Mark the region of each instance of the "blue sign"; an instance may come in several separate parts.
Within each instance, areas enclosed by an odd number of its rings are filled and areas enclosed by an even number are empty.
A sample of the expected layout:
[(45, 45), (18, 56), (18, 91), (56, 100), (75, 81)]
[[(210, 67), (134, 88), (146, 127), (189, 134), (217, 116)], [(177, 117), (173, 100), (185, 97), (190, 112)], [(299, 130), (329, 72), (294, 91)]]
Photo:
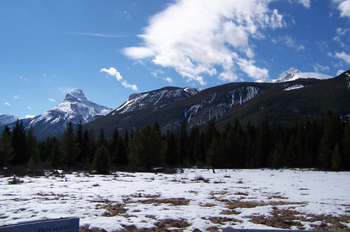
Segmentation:
[(27, 222), (29, 223), (23, 223), (12, 225), (11, 225), (0, 227), (0, 232), (79, 232), (79, 218), (63, 218), (61, 219), (46, 220)]

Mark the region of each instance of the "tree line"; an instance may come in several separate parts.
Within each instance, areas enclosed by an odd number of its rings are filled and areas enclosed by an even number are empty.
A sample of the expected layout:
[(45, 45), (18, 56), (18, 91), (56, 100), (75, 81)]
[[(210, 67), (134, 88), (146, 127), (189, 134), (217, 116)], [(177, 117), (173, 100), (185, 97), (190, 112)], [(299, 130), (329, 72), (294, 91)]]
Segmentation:
[(187, 167), (191, 166), (221, 168), (314, 168), (329, 170), (350, 170), (350, 121), (343, 120), (330, 111), (321, 121), (311, 120), (290, 128), (280, 126), (272, 129), (267, 121), (263, 121), (258, 128), (250, 123), (243, 127), (238, 120), (228, 124), (224, 130), (220, 131), (216, 128), (215, 120), (211, 120), (206, 127), (200, 130), (197, 126), (189, 130), (184, 121), (177, 132), (169, 131), (161, 133), (158, 123), (150, 124), (141, 129), (127, 131), (121, 136), (117, 127), (110, 139), (105, 138), (103, 128), (96, 138), (93, 129), (88, 130), (80, 123), (75, 129), (69, 122), (62, 138), (48, 137), (43, 141), (37, 141), (32, 128), (26, 130), (21, 121), (17, 121), (12, 129), (6, 127), (0, 137), (0, 167), (15, 166), (20, 165), (31, 168), (39, 164), (44, 164), (51, 168), (74, 169), (93, 169), (100, 173), (107, 173), (112, 169), (117, 170), (126, 169), (150, 171), (154, 167)]

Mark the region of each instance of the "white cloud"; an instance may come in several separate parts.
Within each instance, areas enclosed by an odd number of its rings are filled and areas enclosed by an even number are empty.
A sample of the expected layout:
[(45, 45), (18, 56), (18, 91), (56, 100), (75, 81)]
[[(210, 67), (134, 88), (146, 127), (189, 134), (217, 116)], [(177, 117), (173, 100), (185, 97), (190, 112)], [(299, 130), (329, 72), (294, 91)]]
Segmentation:
[(304, 5), (305, 8), (310, 8), (311, 2), (311, 0), (299, 0), (298, 2)]
[(328, 71), (331, 69), (327, 66), (323, 66), (317, 63), (314, 65), (313, 66), (313, 67), (316, 73), (317, 72), (321, 72), (319, 71), (324, 72)]
[[(203, 75), (218, 75), (219, 79), (232, 81), (237, 80), (236, 71), (243, 71), (249, 76), (253, 78), (258, 75), (268, 75), (268, 71), (254, 66), (254, 46), (249, 43), (250, 38), (265, 38), (260, 29), (273, 28), (280, 28), (285, 26), (282, 16), (275, 10), (269, 9), (268, 4), (273, 0), (177, 0), (163, 11), (150, 18), (149, 25), (145, 28), (143, 34), (138, 36), (143, 40), (143, 46), (124, 48), (124, 54), (130, 58), (135, 59), (143, 59), (150, 58), (154, 64), (166, 67), (174, 68), (178, 73), (189, 81), (196, 81), (205, 86)], [(241, 62), (250, 64), (249, 69), (242, 69)], [(217, 70), (223, 70), (219, 74)], [(254, 74), (252, 70), (259, 72)]]
[(52, 102), (56, 102), (56, 100), (51, 98), (49, 99), (48, 100)]
[(350, 19), (350, 0), (332, 0), (333, 3), (338, 4), (339, 4), (338, 7), (337, 7), (340, 12), (340, 16), (343, 17), (349, 17)]
[(122, 77), (121, 75), (115, 68), (111, 67), (108, 69), (104, 68), (99, 71), (101, 72), (105, 72), (112, 76), (116, 77), (118, 81), (121, 81)]
[(350, 55), (349, 55), (344, 52), (340, 53), (336, 53), (335, 55), (335, 58), (337, 58), (341, 59), (347, 63), (350, 64)]
[(168, 83), (173, 84), (173, 79), (169, 77), (165, 78), (165, 79)]
[(32, 110), (32, 108), (30, 106), (26, 107), (30, 110)]
[(7, 102), (5, 102), (6, 107), (7, 106), (11, 106), (11, 104)]
[(135, 91), (138, 91), (138, 89), (136, 85), (132, 85), (128, 83), (126, 82), (128, 81), (123, 81), (122, 84), (124, 87), (129, 88), (130, 88)]
[(21, 99), (20, 98), (20, 96), (16, 95), (13, 96), (15, 100)]
[(117, 78), (117, 80), (121, 82), (122, 81), (122, 85), (127, 88), (131, 88), (132, 90), (137, 91), (138, 89), (136, 85), (132, 85), (128, 83), (124, 80), (123, 82), (122, 80), (123, 78), (119, 72), (113, 67), (108, 68), (110, 69), (103, 68), (99, 71), (102, 72), (106, 72), (108, 75), (113, 76)]

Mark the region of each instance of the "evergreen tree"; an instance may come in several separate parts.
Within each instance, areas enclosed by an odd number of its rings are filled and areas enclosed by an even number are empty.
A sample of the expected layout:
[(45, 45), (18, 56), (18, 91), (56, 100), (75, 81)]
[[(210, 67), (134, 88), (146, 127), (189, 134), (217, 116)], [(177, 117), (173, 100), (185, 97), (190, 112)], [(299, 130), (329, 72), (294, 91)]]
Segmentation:
[(13, 127), (11, 135), (11, 145), (14, 149), (15, 154), (11, 162), (12, 165), (18, 165), (27, 164), (29, 160), (30, 156), (28, 153), (27, 149), (26, 132), (22, 121), (17, 120), (14, 126)]
[(6, 167), (14, 157), (14, 150), (12, 146), (11, 145), (11, 134), (9, 128), (6, 126), (1, 135), (0, 142), (0, 167)]
[(105, 137), (103, 128), (101, 128), (99, 138), (98, 136), (97, 143), (97, 147), (102, 147), (100, 146), (108, 147), (107, 145), (107, 141)]
[(331, 167), (331, 162), (332, 154), (337, 143), (341, 143), (342, 132), (341, 127), (341, 122), (340, 118), (335, 116), (334, 112), (329, 112), (326, 120), (324, 129), (323, 130), (323, 134), (320, 145), (320, 154), (319, 158), (321, 167), (326, 169), (330, 169)]
[(97, 150), (93, 161), (93, 168), (97, 173), (102, 174), (108, 174), (110, 171), (111, 166), (110, 159), (109, 155), (108, 150), (105, 146), (101, 145)]
[(77, 162), (80, 163), (82, 163), (83, 160), (85, 155), (84, 154), (86, 151), (86, 147), (87, 147), (85, 143), (84, 142), (84, 132), (82, 124), (80, 119), (78, 126), (77, 124), (77, 126), (75, 130), (75, 136), (77, 144), (79, 151), (77, 158)]
[(62, 140), (62, 162), (69, 167), (75, 167), (77, 164), (77, 158), (79, 154), (80, 151), (78, 147), (78, 143), (76, 141), (73, 127), (71, 122), (70, 121), (67, 125), (66, 130), (63, 135)]
[(261, 127), (259, 131), (259, 135), (257, 139), (257, 165), (259, 167), (268, 167), (268, 161), (270, 157), (271, 153), (271, 142), (272, 134), (269, 125), (267, 121), (263, 121)]
[(132, 165), (140, 167), (145, 167), (147, 171), (150, 171), (152, 166), (156, 166), (163, 165), (165, 156), (166, 147), (166, 143), (162, 139), (156, 129), (148, 124), (147, 126), (143, 128), (140, 132), (136, 132), (134, 140), (130, 141), (130, 155), (129, 159)]
[(50, 165), (54, 168), (58, 168), (61, 163), (61, 156), (62, 154), (60, 146), (61, 146), (60, 142), (54, 137), (52, 140), (53, 146), (53, 148), (50, 155), (48, 159)]
[(186, 124), (184, 120), (182, 123), (181, 121), (180, 129), (177, 134), (177, 140), (178, 158), (178, 162), (180, 166), (183, 166), (185, 163), (186, 159), (188, 156), (188, 150), (189, 146), (188, 141), (189, 141)]
[(109, 144), (109, 152), (111, 160), (112, 165), (117, 167), (119, 164), (117, 148), (117, 144), (119, 139), (119, 135), (117, 127), (115, 127), (111, 140)]
[(167, 144), (167, 148), (165, 158), (165, 162), (168, 166), (175, 167), (177, 164), (177, 156), (178, 158), (176, 143), (174, 134), (172, 131), (168, 131), (167, 134), (167, 140), (166, 138)]
[(339, 171), (340, 169), (342, 160), (340, 152), (340, 147), (338, 143), (337, 143), (332, 154), (331, 163), (331, 169), (335, 171)]
[(344, 132), (343, 141), (342, 139), (343, 148), (344, 166), (343, 166), (346, 170), (350, 170), (350, 119), (346, 124)]
[(37, 140), (34, 133), (33, 127), (31, 126), (27, 131), (27, 149), (29, 156), (30, 154), (30, 159), (28, 165), (29, 168), (31, 168), (36, 164), (40, 162), (40, 154), (39, 152)]

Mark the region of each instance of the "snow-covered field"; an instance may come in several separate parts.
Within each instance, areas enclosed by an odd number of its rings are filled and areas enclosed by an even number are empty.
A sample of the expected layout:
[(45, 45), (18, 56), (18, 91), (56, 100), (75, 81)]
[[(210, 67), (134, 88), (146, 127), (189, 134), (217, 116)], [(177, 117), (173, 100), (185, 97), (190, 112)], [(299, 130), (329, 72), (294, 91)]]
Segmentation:
[(159, 231), (167, 229), (182, 229), (186, 231), (193, 231), (197, 229), (204, 231), (217, 231), (223, 228), (267, 229), (275, 228), (317, 230), (350, 230), (350, 172), (331, 172), (304, 170), (261, 170), (217, 170), (215, 175), (211, 170), (201, 169), (185, 169), (183, 173), (173, 174), (135, 173), (118, 172), (113, 175), (86, 175), (82, 173), (65, 174), (64, 177), (57, 176), (37, 177), (24, 177), (19, 179), (24, 183), (14, 184), (7, 183), (13, 178), (4, 177), (0, 178), (0, 226), (42, 219), (68, 217), (75, 216), (80, 218), (80, 226), (89, 226), (89, 228), (102, 228), (108, 231), (115, 231), (157, 227)]

